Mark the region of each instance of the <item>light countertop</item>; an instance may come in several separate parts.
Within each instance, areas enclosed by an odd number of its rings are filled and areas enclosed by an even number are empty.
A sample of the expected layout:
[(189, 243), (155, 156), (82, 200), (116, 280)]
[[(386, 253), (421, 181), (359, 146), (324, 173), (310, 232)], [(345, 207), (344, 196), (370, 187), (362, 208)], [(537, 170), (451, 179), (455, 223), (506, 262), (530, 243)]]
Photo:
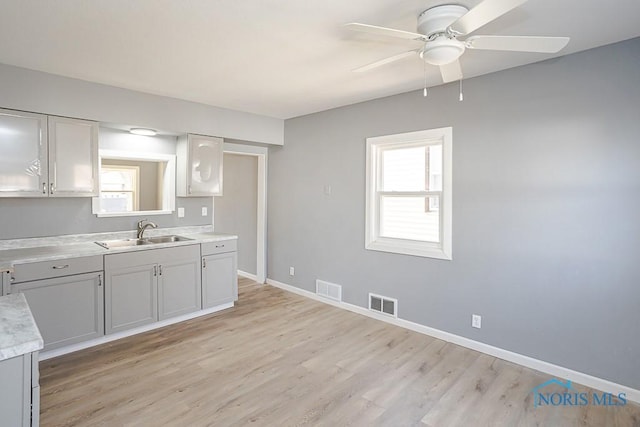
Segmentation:
[(201, 227), (190, 227), (155, 229), (149, 230), (144, 234), (148, 237), (176, 234), (193, 240), (127, 247), (107, 249), (94, 242), (101, 241), (135, 238), (135, 231), (87, 234), (68, 236), (58, 236), (7, 241), (0, 241), (0, 271), (12, 271), (13, 265), (32, 262), (48, 261), (87, 256), (155, 249), (188, 245), (232, 239), (237, 239), (237, 235), (215, 233), (207, 226)]
[(39, 331), (23, 294), (19, 293), (0, 297), (0, 361), (19, 356), (43, 349), (43, 340)]

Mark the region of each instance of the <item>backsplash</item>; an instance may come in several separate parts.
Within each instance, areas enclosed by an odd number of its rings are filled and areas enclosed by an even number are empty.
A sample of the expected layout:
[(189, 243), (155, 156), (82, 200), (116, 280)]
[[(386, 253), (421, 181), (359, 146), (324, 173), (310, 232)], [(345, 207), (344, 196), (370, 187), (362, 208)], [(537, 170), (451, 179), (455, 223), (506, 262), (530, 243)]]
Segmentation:
[[(138, 221), (145, 218), (157, 223), (160, 228), (191, 226), (206, 226), (212, 224), (213, 201), (211, 196), (199, 198), (176, 198), (176, 208), (183, 207), (185, 211), (185, 218), (178, 218), (176, 211), (170, 215), (155, 215), (135, 217), (113, 217), (99, 218), (92, 213), (91, 198), (0, 198), (0, 240), (49, 237), (53, 236), (126, 231), (135, 230)], [(201, 216), (202, 207), (208, 207), (208, 216)]]

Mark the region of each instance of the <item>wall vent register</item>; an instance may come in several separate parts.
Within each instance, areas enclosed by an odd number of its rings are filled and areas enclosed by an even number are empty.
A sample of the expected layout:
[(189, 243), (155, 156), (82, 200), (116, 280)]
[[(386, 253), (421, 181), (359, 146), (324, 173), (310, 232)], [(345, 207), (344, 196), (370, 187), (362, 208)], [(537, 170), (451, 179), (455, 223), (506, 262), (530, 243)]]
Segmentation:
[(320, 280), (316, 280), (316, 294), (330, 299), (338, 301), (342, 301), (342, 289), (341, 285), (339, 285), (332, 283)]
[(391, 316), (397, 318), (397, 299), (387, 297), (371, 293), (369, 293), (369, 310)]

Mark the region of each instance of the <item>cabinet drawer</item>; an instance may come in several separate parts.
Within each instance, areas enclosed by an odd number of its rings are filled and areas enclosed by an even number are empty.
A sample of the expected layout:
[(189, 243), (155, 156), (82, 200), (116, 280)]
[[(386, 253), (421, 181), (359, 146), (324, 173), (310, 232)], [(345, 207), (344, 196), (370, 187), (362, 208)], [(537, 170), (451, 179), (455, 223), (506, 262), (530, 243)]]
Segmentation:
[(72, 275), (91, 272), (103, 271), (103, 255), (96, 255), (96, 256), (72, 258), (58, 260), (18, 264), (14, 265), (13, 283), (18, 283), (28, 281)]
[(231, 239), (229, 240), (223, 240), (215, 242), (209, 242), (201, 244), (202, 255), (211, 255), (221, 253), (232, 252), (237, 251), (237, 239)]

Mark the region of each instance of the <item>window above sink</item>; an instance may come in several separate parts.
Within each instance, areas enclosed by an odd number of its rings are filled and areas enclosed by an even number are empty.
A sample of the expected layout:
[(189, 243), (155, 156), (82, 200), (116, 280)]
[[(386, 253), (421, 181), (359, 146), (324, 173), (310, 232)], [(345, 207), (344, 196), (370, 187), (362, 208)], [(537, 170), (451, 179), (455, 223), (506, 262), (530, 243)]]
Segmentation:
[(134, 134), (129, 131), (136, 126), (107, 123), (101, 123), (99, 130), (98, 170), (99, 188), (98, 197), (93, 198), (93, 213), (99, 217), (143, 216), (158, 215), (172, 215), (175, 210), (176, 148), (178, 133), (157, 130), (157, 134), (146, 136)]
[(100, 174), (100, 188), (99, 197), (93, 198), (93, 213), (100, 217), (153, 215), (172, 214), (175, 209), (175, 155), (151, 153), (139, 153), (131, 151), (99, 150)]

